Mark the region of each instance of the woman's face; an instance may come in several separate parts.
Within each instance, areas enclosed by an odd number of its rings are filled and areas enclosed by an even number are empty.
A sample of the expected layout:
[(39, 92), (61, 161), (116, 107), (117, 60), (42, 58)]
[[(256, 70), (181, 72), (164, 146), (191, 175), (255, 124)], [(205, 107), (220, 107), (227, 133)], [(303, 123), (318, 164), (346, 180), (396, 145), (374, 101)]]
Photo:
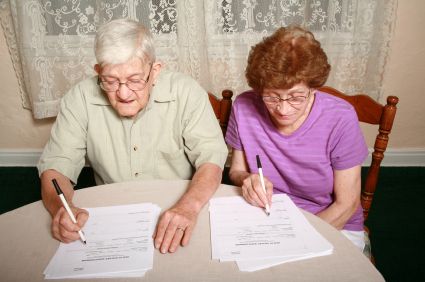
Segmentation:
[[(271, 120), (277, 129), (283, 134), (287, 135), (293, 133), (301, 126), (308, 116), (314, 101), (314, 96), (316, 89), (310, 88), (304, 83), (299, 83), (288, 89), (264, 89), (261, 94), (267, 106)], [(268, 104), (269, 100), (273, 100), (273, 98), (266, 98), (268, 97), (276, 97), (282, 99), (290, 99), (285, 101), (279, 100), (278, 104)], [(302, 103), (296, 104), (290, 104), (297, 100)], [(294, 97), (306, 97), (299, 99), (291, 99)], [(274, 98), (275, 102), (279, 99)]]

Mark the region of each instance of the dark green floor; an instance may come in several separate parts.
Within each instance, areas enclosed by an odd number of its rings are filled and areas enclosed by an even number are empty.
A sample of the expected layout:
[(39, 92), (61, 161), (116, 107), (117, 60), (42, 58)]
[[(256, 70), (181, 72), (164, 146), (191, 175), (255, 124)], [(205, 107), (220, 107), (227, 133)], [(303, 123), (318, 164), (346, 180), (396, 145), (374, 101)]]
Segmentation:
[[(423, 237), (425, 233), (425, 211), (423, 202), (425, 198), (425, 167), (383, 167), (380, 172), (380, 176), (369, 217), (366, 223), (371, 232), (372, 252), (376, 261), (376, 266), (387, 281), (425, 281), (425, 268), (422, 264), (425, 260), (422, 253), (425, 249)], [(0, 193), (0, 214), (12, 210), (41, 199), (40, 184), (36, 168), (32, 167), (0, 167), (1, 186)], [(76, 190), (95, 185), (91, 168), (84, 168), (80, 176)], [(362, 168), (362, 175), (366, 175), (367, 168)], [(229, 180), (225, 178), (223, 182), (230, 185)]]

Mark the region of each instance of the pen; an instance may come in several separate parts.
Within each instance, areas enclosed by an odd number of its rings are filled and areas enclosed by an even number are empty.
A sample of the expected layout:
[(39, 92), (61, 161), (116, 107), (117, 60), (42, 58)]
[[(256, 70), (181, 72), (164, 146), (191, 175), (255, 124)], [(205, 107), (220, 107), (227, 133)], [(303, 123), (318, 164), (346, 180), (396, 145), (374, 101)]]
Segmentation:
[[(263, 176), (261, 163), (260, 160), (259, 155), (256, 155), (258, 169), (262, 186), (264, 192), (267, 196), (267, 193), (265, 187), (264, 180)], [(266, 211), (268, 216), (270, 216), (270, 213), (269, 206), (270, 205), (266, 204)]]
[[(74, 223), (77, 223), (75, 218), (62, 192), (56, 180), (54, 178), (52, 181), (61, 200), (66, 210)], [(87, 245), (84, 235), (80, 229), (78, 232), (78, 233), (80, 236), (85, 245), (86, 243)]]

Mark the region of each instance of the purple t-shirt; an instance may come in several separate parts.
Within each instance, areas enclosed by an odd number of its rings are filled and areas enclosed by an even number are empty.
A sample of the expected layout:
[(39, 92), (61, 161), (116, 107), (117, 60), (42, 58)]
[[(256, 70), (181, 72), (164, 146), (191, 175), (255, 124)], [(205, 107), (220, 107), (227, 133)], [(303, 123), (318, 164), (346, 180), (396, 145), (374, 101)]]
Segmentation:
[[(368, 155), (368, 150), (354, 108), (347, 102), (329, 94), (317, 91), (315, 95), (315, 100), (309, 115), (300, 128), (290, 135), (284, 135), (279, 132), (270, 119), (268, 110), (260, 95), (252, 90), (238, 95), (233, 106), (226, 136), (226, 142), (236, 149), (245, 152), (249, 168), (251, 173), (258, 173), (256, 155), (260, 156), (263, 172), (274, 185), (274, 193), (286, 193), (298, 207), (315, 214), (331, 205), (334, 200), (333, 187), (334, 181), (333, 170), (342, 170), (351, 168), (362, 163)], [(358, 211), (346, 224), (343, 229), (354, 231), (363, 231), (363, 210), (360, 204)]]

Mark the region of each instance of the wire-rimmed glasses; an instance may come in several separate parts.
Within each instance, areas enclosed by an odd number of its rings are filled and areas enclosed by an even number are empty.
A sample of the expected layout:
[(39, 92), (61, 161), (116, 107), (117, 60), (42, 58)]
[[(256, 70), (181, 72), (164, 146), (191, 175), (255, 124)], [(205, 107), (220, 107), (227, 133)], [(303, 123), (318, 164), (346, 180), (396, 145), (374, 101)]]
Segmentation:
[(120, 83), (120, 82), (116, 80), (112, 81), (102, 81), (100, 80), (100, 76), (98, 76), (98, 80), (97, 82), (104, 91), (115, 91), (119, 90), (121, 84), (125, 84), (130, 90), (137, 91), (143, 90), (146, 86), (149, 81), (150, 75), (152, 69), (152, 65), (151, 67), (148, 76), (146, 80), (141, 79), (129, 80), (128, 81), (124, 83)]
[(263, 96), (262, 98), (264, 102), (268, 105), (272, 106), (276, 106), (279, 102), (287, 101), (289, 104), (294, 105), (298, 105), (303, 103), (309, 96), (311, 92), (311, 88), (310, 88), (307, 96), (298, 96), (290, 97), (286, 99), (282, 99), (282, 98), (275, 96)]

